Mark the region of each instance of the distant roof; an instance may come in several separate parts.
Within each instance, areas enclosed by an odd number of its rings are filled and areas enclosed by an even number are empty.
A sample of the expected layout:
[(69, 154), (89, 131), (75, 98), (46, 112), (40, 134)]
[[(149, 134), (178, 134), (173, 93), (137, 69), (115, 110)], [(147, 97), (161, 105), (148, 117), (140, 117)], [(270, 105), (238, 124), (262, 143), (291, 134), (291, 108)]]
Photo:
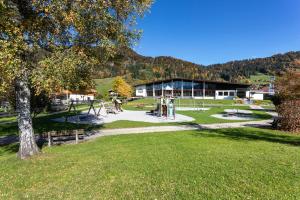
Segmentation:
[(200, 82), (217, 83), (225, 84), (238, 85), (247, 86), (251, 86), (251, 84), (240, 83), (236, 83), (221, 81), (206, 80), (196, 79), (179, 78), (171, 78), (173, 79), (158, 80), (150, 82), (148, 82), (140, 84), (134, 85), (135, 87), (138, 86), (151, 84), (155, 83), (168, 82), (174, 80), (172, 81), (176, 80), (191, 81)]

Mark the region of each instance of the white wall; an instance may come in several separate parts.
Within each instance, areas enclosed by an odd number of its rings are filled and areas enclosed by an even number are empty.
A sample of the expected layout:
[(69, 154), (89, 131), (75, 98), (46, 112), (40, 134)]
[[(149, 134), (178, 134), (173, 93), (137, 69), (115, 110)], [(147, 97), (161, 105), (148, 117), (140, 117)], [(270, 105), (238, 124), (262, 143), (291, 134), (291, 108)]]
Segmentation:
[(136, 89), (136, 96), (139, 97), (147, 97), (146, 85), (139, 85), (141, 86), (137, 86)]
[(88, 99), (90, 100), (94, 100), (94, 95), (90, 95), (78, 94), (70, 94), (70, 100), (72, 100), (76, 101), (78, 99), (80, 101), (87, 101)]
[(253, 92), (247, 91), (246, 94), (246, 98), (249, 98), (249, 92), (250, 94), (250, 98), (254, 100), (264, 100), (264, 94), (263, 93)]
[[(236, 91), (234, 90), (216, 90), (215, 95), (216, 99), (225, 99), (232, 100), (236, 95)], [(221, 93), (222, 95), (219, 94)], [(229, 95), (232, 94), (234, 95)]]

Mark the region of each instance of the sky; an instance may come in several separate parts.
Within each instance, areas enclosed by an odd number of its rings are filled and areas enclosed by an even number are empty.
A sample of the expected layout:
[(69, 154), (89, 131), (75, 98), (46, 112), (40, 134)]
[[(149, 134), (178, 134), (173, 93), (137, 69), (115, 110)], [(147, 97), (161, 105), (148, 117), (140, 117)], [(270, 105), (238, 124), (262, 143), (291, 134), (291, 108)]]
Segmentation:
[(170, 56), (205, 65), (228, 62), (228, 61), (270, 56), (274, 54), (300, 50), (300, 0), (155, 0), (150, 12), (146, 14), (143, 19), (138, 20), (138, 28), (143, 30), (143, 34), (137, 46), (133, 47), (137, 52), (145, 56)]

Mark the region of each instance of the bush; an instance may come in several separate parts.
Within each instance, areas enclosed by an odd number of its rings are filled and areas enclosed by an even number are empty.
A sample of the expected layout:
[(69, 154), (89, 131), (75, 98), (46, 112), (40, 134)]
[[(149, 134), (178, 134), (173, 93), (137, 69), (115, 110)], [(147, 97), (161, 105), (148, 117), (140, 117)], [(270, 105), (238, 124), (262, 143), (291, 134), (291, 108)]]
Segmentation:
[(277, 110), (280, 119), (279, 124), (280, 129), (293, 132), (300, 132), (300, 100), (288, 100), (290, 101), (285, 101), (279, 105), (277, 106)]
[(262, 105), (263, 101), (261, 100), (254, 100), (253, 104), (254, 102), (254, 105)]
[(235, 104), (243, 104), (245, 102), (241, 99), (237, 99), (233, 102), (235, 102)]

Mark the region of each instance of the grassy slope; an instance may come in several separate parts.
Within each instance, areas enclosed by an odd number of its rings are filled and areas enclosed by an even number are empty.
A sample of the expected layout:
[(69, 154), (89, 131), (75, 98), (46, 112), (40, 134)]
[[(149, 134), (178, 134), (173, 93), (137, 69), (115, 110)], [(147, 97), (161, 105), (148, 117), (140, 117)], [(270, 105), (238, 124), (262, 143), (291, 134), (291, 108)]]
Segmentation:
[(268, 84), (270, 81), (270, 77), (272, 77), (264, 74), (256, 74), (258, 75), (254, 75), (250, 76), (250, 79), (251, 83), (256, 84)]
[(207, 131), (192, 131), (173, 133), (149, 134), (106, 137), (93, 141), (77, 145), (66, 145), (43, 149), (43, 154), (31, 160), (21, 161), (15, 157), (15, 147), (1, 148), (0, 165), (0, 196), (4, 199), (20, 199), (24, 198), (35, 199), (43, 198), (48, 199), (148, 199), (297, 199), (300, 194), (300, 137), (288, 135), (283, 133), (253, 128), (246, 128), (242, 129), (234, 129)]
[(112, 85), (114, 78), (107, 78), (103, 79), (94, 79), (96, 86), (96, 88), (97, 92), (103, 96), (107, 96), (108, 94), (108, 90), (112, 89)]

